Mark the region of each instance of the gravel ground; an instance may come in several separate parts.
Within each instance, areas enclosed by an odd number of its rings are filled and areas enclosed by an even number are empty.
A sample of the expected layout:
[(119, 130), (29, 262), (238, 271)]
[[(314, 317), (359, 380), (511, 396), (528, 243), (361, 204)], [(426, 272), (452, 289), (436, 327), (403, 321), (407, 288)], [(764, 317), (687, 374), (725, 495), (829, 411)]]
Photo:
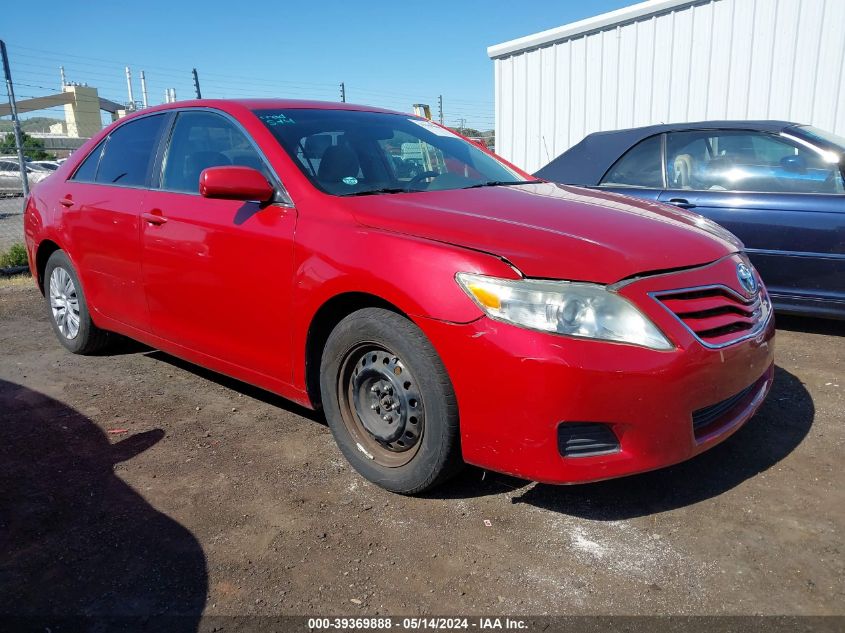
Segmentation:
[(188, 615), (325, 614), (845, 614), (845, 471), (842, 467), (845, 408), (845, 324), (784, 318), (779, 321), (776, 382), (771, 396), (756, 417), (726, 443), (689, 462), (654, 473), (591, 485), (551, 487), (471, 469), (427, 498), (395, 497), (363, 480), (345, 464), (321, 417), (272, 395), (132, 343), (105, 357), (70, 356), (54, 339), (37, 292), (30, 283), (5, 283), (0, 289), (0, 540), (0, 607), (19, 614), (180, 613)]

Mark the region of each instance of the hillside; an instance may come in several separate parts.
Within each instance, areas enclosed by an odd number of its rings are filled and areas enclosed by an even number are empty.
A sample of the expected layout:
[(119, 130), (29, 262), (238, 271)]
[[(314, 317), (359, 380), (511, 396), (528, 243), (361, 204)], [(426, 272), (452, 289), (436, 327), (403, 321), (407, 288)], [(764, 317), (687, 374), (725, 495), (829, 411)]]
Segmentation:
[[(34, 117), (21, 120), (21, 127), (24, 132), (35, 132), (48, 131), (50, 125), (61, 121), (61, 119), (46, 117)], [(5, 118), (0, 121), (0, 134), (5, 134), (13, 131), (12, 120)]]

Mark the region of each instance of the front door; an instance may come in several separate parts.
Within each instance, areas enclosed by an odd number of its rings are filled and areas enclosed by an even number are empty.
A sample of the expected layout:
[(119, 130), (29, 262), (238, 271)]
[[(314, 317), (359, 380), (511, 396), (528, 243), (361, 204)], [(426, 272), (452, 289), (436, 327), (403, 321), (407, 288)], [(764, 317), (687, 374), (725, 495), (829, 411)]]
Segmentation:
[(199, 177), (204, 168), (225, 165), (256, 167), (274, 180), (253, 143), (234, 122), (215, 112), (198, 110), (178, 112), (162, 162), (160, 186), (148, 192), (143, 202), (142, 221), (143, 276), (153, 333), (179, 346), (284, 381), (290, 381), (290, 332), (291, 288), (296, 210), (287, 205), (202, 198), (199, 194)]
[(824, 155), (782, 136), (753, 131), (708, 131), (671, 132), (667, 136), (667, 179), (670, 187), (660, 195), (660, 200), (688, 208), (717, 222), (739, 236), (776, 302), (808, 306), (826, 302), (845, 303), (845, 190), (839, 164), (828, 162)]

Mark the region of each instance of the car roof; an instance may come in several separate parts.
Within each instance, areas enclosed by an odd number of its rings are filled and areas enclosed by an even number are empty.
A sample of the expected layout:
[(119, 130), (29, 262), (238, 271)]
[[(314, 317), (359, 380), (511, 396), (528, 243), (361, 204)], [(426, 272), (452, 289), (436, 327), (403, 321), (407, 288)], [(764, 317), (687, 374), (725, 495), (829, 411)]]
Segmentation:
[(776, 120), (754, 120), (748, 121), (726, 120), (715, 120), (686, 123), (664, 124), (625, 129), (592, 133), (535, 173), (537, 177), (566, 184), (581, 185), (596, 185), (611, 166), (628, 150), (642, 140), (661, 133), (675, 131), (719, 129), (742, 130), (749, 130), (779, 133), (798, 124), (793, 122)]
[(331, 110), (364, 111), (397, 114), (407, 114), (370, 106), (349, 103), (313, 100), (299, 100), (287, 99), (257, 98), (255, 99), (199, 99), (179, 101), (155, 106), (139, 111), (139, 113), (145, 113), (175, 109), (197, 107), (217, 108), (227, 110), (234, 106), (240, 106), (250, 110), (273, 109), (312, 109)]

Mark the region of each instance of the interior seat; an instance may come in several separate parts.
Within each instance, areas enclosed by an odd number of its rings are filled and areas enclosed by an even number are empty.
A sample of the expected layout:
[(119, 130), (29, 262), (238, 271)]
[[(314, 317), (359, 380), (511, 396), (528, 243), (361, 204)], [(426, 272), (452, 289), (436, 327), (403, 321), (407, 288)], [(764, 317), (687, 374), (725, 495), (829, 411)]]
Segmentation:
[(691, 180), (693, 171), (694, 161), (693, 157), (689, 154), (678, 154), (673, 161), (674, 181), (672, 184), (674, 188), (687, 189), (692, 189)]
[(183, 181), (180, 190), (195, 191), (199, 191), (199, 179), (202, 172), (206, 168), (232, 165), (231, 161), (222, 153), (214, 151), (198, 151), (188, 153), (185, 158), (185, 164), (183, 172)]
[(331, 146), (326, 149), (322, 156), (317, 176), (320, 181), (325, 184), (335, 184), (340, 183), (345, 177), (353, 177), (357, 178), (360, 172), (360, 163), (354, 150), (347, 144)]

